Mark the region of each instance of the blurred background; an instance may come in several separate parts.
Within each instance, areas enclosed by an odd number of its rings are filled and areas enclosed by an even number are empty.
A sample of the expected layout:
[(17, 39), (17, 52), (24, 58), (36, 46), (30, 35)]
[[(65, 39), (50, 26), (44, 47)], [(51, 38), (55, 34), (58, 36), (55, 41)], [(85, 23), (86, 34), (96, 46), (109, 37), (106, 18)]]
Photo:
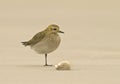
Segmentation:
[[(24, 56), (21, 54), (32, 53), (28, 55), (30, 55), (34, 52), (29, 51), (30, 48), (26, 48), (22, 46), (20, 42), (25, 41), (31, 39), (33, 35), (34, 35), (38, 32), (46, 28), (48, 25), (53, 24), (57, 24), (60, 26), (61, 30), (65, 32), (65, 34), (61, 35), (62, 41), (61, 45), (56, 51), (53, 55), (58, 55), (60, 54), (61, 59), (70, 59), (72, 58), (77, 59), (86, 58), (84, 59), (91, 58), (97, 58), (118, 59), (120, 54), (120, 23), (119, 25), (120, 19), (120, 7), (119, 5), (120, 1), (116, 0), (110, 0), (112, 1), (106, 0), (102, 0), (98, 1), (94, 0), (70, 0), (72, 1), (66, 0), (62, 0), (58, 1), (54, 0), (23, 0), (4, 0), (0, 1), (0, 36), (1, 40), (0, 45), (0, 56), (1, 60), (0, 65), (2, 61), (2, 60), (8, 58), (13, 59), (10, 57), (15, 56), (16, 58)], [(37, 54), (32, 54), (35, 55)]]
[[(41, 55), (37, 54), (28, 47), (24, 47), (21, 43), (22, 41), (26, 41), (32, 38), (36, 33), (45, 29), (48, 25), (52, 24), (56, 24), (60, 26), (61, 30), (65, 32), (65, 34), (60, 34), (62, 41), (60, 47), (55, 51), (49, 55), (49, 63), (51, 64), (55, 64), (63, 60), (69, 60), (73, 65), (76, 70), (81, 67), (84, 69), (91, 69), (89, 65), (96, 66), (105, 66), (102, 69), (106, 67), (112, 66), (113, 67), (117, 67), (117, 71), (120, 64), (120, 1), (118, 0), (0, 0), (0, 54), (0, 64), (1, 66), (6, 65), (43, 65), (44, 63), (44, 57)], [(75, 78), (80, 78), (80, 76), (76, 77), (75, 75), (74, 78), (71, 77), (71, 81)], [(113, 76), (114, 76), (120, 72), (114, 71), (112, 72), (116, 72)], [(96, 75), (92, 76), (97, 80)], [(82, 84), (90, 84), (88, 83), (84, 83), (85, 81), (84, 80)], [(109, 78), (109, 75), (104, 76)], [(3, 73), (5, 69), (2, 68)], [(99, 77), (103, 78), (105, 77), (101, 76)], [(92, 74), (88, 75), (91, 77)], [(27, 75), (24, 76), (27, 78)], [(91, 68), (96, 70), (95, 68)], [(112, 77), (110, 78), (112, 81)], [(4, 80), (5, 82), (5, 78), (3, 78)], [(109, 82), (109, 84), (111, 83), (113, 82)], [(91, 84), (95, 84), (97, 83), (93, 83)], [(76, 82), (73, 83), (77, 83), (77, 80)], [(100, 82), (103, 84), (102, 81)], [(78, 72), (75, 73), (78, 74)], [(9, 80), (10, 81), (13, 79)]]

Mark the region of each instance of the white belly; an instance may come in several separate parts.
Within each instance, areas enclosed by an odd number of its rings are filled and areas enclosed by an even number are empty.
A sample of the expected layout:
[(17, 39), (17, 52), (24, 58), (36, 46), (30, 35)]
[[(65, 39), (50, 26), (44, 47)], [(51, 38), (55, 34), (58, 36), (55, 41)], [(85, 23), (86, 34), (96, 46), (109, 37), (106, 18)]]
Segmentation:
[(30, 47), (38, 53), (41, 54), (46, 54), (51, 52), (55, 50), (56, 50), (60, 43), (60, 37), (58, 36), (53, 37), (55, 38), (45, 38), (36, 44)]

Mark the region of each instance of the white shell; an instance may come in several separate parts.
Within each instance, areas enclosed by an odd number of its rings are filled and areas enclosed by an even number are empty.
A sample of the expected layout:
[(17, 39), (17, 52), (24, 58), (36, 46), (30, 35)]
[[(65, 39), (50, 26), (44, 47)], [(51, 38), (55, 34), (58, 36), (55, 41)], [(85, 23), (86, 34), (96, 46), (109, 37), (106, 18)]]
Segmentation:
[(70, 70), (71, 68), (69, 61), (63, 61), (59, 62), (56, 66), (55, 64), (56, 70)]

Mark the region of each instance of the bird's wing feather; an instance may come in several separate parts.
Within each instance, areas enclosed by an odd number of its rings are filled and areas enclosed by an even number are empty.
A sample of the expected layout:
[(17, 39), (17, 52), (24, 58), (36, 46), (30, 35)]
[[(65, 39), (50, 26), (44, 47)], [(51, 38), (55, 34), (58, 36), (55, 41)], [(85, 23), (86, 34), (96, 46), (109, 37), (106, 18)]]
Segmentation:
[(31, 45), (33, 45), (40, 41), (45, 37), (45, 33), (44, 32), (40, 32), (38, 33), (30, 40), (27, 42)]

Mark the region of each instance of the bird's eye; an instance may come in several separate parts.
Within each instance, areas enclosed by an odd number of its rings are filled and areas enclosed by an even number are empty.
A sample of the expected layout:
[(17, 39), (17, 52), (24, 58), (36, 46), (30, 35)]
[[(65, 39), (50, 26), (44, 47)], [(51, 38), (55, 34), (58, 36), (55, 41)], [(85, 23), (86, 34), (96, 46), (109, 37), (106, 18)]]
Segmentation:
[(57, 30), (55, 27), (53, 30)]

